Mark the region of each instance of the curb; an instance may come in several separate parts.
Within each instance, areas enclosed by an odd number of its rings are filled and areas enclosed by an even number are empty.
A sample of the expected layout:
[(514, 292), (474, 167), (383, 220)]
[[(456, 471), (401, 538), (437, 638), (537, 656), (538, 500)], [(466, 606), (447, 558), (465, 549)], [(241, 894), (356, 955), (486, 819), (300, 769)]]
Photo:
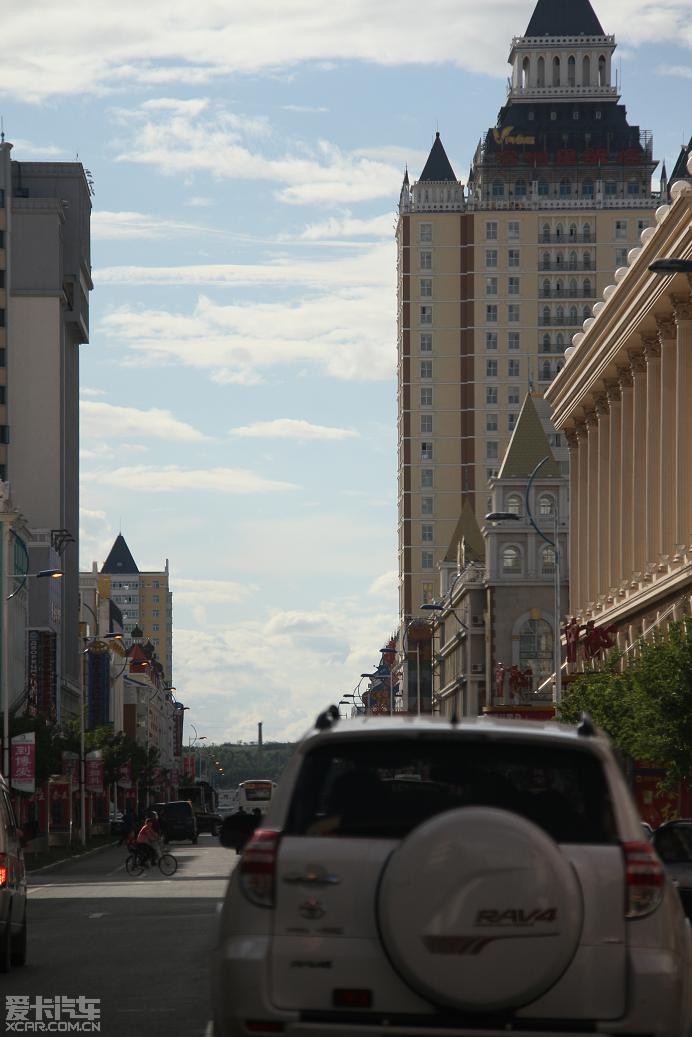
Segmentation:
[(30, 870), (27, 868), (27, 876), (45, 871), (53, 868), (60, 864), (67, 863), (82, 858), (90, 856), (117, 845), (117, 842), (114, 842), (101, 845), (92, 849), (77, 853), (71, 855)]

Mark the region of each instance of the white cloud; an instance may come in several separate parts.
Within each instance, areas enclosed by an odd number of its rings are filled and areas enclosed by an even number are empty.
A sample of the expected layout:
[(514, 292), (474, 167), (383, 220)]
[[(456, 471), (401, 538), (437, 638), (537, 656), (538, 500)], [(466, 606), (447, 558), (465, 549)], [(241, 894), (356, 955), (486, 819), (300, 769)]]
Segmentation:
[(300, 235), (302, 240), (311, 241), (327, 241), (331, 240), (340, 241), (347, 239), (362, 237), (392, 239), (394, 234), (395, 218), (393, 214), (389, 213), (367, 219), (353, 217), (350, 213), (346, 213), (339, 217), (332, 217), (325, 221), (308, 225)]
[(175, 465), (159, 467), (141, 465), (116, 468), (112, 470), (90, 471), (88, 477), (90, 483), (119, 487), (138, 492), (165, 493), (186, 491), (197, 492), (215, 492), (241, 495), (280, 492), (297, 489), (292, 483), (268, 479), (249, 470), (224, 468), (198, 469), (185, 469)]
[(231, 429), (231, 434), (243, 438), (290, 439), (306, 441), (315, 440), (341, 440), (351, 438), (358, 438), (359, 433), (352, 429), (316, 425), (304, 420), (283, 418), (266, 421), (259, 421), (247, 426), (238, 427)]
[(151, 437), (180, 442), (203, 442), (208, 438), (198, 430), (174, 417), (169, 411), (158, 408), (143, 410), (136, 408), (82, 400), (80, 407), (81, 431), (82, 441), (93, 438), (114, 439)]
[(281, 106), (283, 110), (299, 113), (324, 113), (328, 111), (327, 107), (317, 106), (310, 106), (295, 104), (287, 104)]
[[(38, 101), (51, 95), (99, 93), (135, 83), (199, 85), (230, 73), (287, 70), (301, 62), (313, 62), (326, 73), (337, 62), (352, 60), (387, 65), (447, 62), (485, 74), (489, 68), (502, 76), (510, 33), (498, 32), (498, 24), (510, 27), (509, 32), (523, 32), (535, 4), (534, 0), (488, 0), (482, 5), (460, 5), (457, 0), (429, 0), (423, 18), (416, 0), (350, 0), (327, 6), (302, 0), (257, 0), (245, 6), (221, 4), (214, 0), (149, 0), (145, 6), (137, 0), (123, 0), (116, 6), (103, 0), (74, 0), (70, 10), (70, 32), (65, 32), (64, 10), (60, 4), (24, 3), (3, 21), (3, 61), (0, 67), (0, 92), (24, 101)], [(663, 41), (689, 44), (692, 40), (692, 13), (688, 0), (601, 0), (597, 11), (606, 32), (614, 32), (622, 43), (634, 44)]]
[(692, 67), (688, 66), (660, 66), (656, 69), (657, 75), (683, 78), (688, 79), (692, 79)]
[(382, 574), (373, 581), (368, 589), (368, 593), (377, 596), (385, 596), (391, 599), (398, 593), (398, 573), (395, 569)]
[(105, 395), (105, 390), (98, 388), (93, 387), (81, 386), (79, 391), (82, 398), (87, 397), (95, 397), (93, 398), (101, 397)]
[(91, 240), (129, 240), (138, 239), (153, 240), (168, 239), (180, 236), (203, 233), (208, 234), (216, 233), (213, 228), (203, 228), (196, 225), (177, 221), (158, 219), (141, 213), (124, 211), (120, 212), (96, 210), (91, 215)]

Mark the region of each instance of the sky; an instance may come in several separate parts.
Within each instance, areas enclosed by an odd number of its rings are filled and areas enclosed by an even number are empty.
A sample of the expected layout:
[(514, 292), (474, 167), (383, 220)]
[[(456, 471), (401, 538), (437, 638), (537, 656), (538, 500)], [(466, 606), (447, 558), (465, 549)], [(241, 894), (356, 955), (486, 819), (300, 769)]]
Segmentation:
[[(362, 673), (372, 671), (397, 622), (396, 493), (396, 207), (405, 165), (416, 180), (438, 129), (456, 174), (465, 181), (477, 141), (494, 122), (505, 97), (511, 37), (525, 32), (535, 0), (488, 0), (473, 7), (463, 0), (340, 0), (339, 4), (302, 0), (146, 0), (25, 0), (3, 16), (0, 115), (17, 161), (82, 161), (93, 181), (91, 335), (81, 350), (81, 569), (101, 566), (120, 531), (141, 570), (160, 570), (169, 559), (174, 615), (173, 683), (197, 734), (213, 741), (254, 741), (261, 720), (265, 741), (296, 739), (320, 711), (356, 688)], [(617, 36), (616, 62), (630, 121), (654, 133), (654, 155), (670, 168), (692, 133), (692, 0), (594, 0), (604, 30)]]

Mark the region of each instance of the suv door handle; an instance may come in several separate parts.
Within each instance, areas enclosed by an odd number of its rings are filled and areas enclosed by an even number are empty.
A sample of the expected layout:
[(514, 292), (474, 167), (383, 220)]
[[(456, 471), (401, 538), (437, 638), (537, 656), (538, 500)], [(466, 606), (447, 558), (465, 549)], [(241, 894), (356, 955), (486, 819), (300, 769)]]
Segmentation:
[(282, 877), (283, 882), (288, 884), (314, 886), (322, 886), (335, 885), (341, 883), (341, 877), (333, 874), (314, 872), (310, 872), (305, 874), (293, 873), (286, 875)]

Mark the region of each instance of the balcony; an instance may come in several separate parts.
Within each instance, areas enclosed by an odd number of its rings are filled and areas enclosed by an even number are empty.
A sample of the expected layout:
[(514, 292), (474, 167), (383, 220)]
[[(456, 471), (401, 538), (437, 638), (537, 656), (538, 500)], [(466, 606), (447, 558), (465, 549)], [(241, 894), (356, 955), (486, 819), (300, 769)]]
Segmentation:
[(595, 290), (591, 287), (587, 289), (579, 288), (561, 289), (553, 288), (539, 290), (539, 298), (544, 299), (553, 299), (557, 300), (566, 299), (586, 299), (595, 298)]

